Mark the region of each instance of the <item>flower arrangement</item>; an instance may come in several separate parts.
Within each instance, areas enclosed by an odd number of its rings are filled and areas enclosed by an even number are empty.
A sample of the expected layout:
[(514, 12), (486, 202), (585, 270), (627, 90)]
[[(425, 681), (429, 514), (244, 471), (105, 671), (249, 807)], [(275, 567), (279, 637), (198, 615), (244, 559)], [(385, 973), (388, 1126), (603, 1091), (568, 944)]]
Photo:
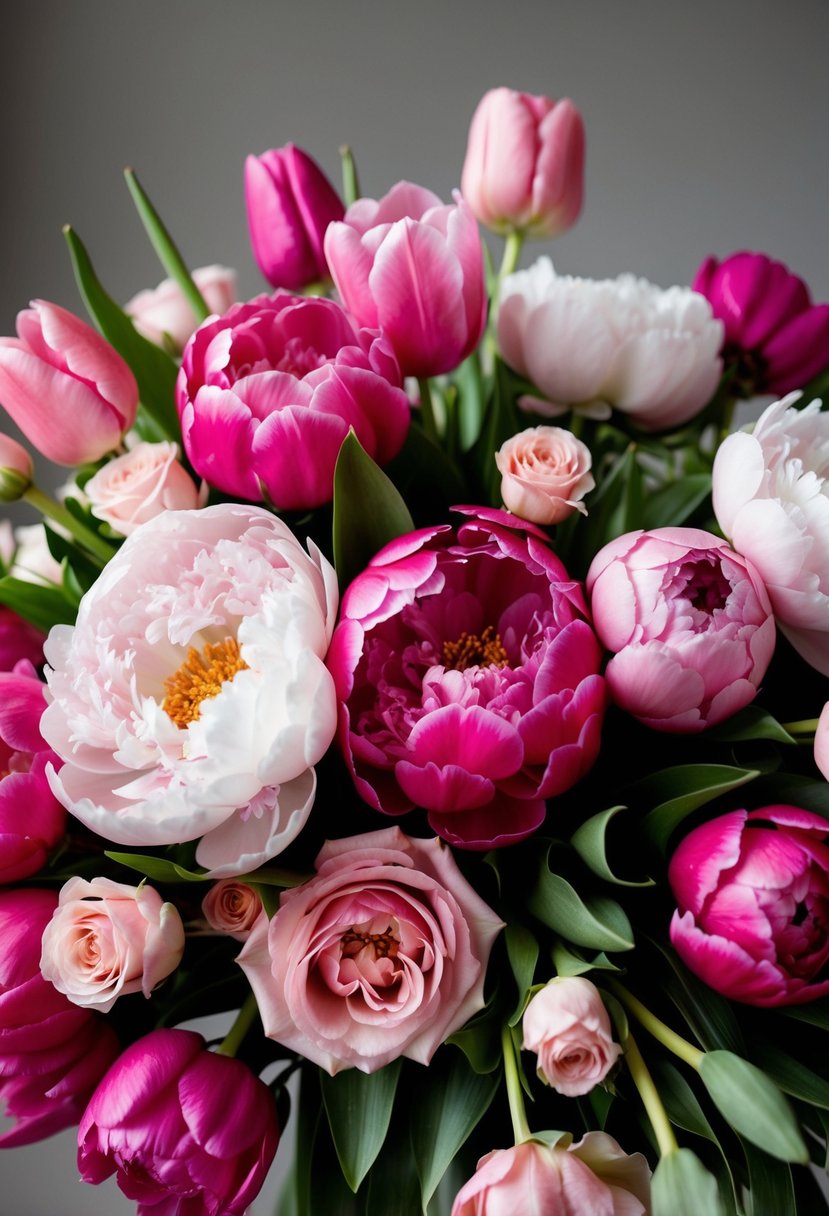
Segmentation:
[[(829, 1000), (829, 413), (829, 312), (785, 266), (757, 252), (705, 259), (689, 287), (660, 288), (631, 275), (595, 282), (559, 274), (548, 257), (517, 270), (523, 240), (553, 238), (577, 221), (583, 196), (584, 125), (574, 104), (495, 88), (479, 103), (454, 201), (403, 181), (378, 200), (361, 196), (351, 152), (343, 150), (343, 199), (311, 156), (292, 145), (247, 158), (244, 189), (254, 256), (272, 291), (236, 303), (233, 273), (215, 265), (191, 273), (134, 172), (127, 183), (169, 279), (121, 306), (108, 294), (76, 232), (65, 235), (90, 324), (44, 300), (19, 313), (17, 336), (0, 339), (0, 403), (38, 453), (73, 472), (57, 499), (34, 483), (31, 453), (10, 435), (0, 437), (0, 499), (26, 502), (44, 517), (33, 529), (4, 528), (0, 588), (0, 1098), (15, 1123), (0, 1140), (9, 1149), (77, 1124), (79, 1173), (90, 1184), (112, 1176), (145, 1216), (243, 1216), (260, 1190), (287, 1124), (298, 1127), (279, 1210), (291, 1216), (498, 1216), (506, 1212), (733, 1216), (824, 1211), (817, 1175), (826, 1160)], [(736, 403), (766, 392), (777, 397), (751, 427), (732, 430)], [(206, 1014), (229, 1015), (227, 1036), (210, 1044), (187, 1024)], [(479, 225), (504, 238), (502, 267), (492, 271)]]

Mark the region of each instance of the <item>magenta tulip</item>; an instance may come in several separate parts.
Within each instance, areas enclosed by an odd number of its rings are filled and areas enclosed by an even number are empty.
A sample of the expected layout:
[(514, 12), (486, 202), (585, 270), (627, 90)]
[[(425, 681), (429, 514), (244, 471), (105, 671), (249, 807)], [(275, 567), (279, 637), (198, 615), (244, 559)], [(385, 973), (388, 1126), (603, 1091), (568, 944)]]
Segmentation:
[(773, 805), (751, 811), (737, 810), (700, 825), (684, 838), (670, 860), (669, 880), (679, 907), (671, 921), (670, 935), (674, 947), (690, 969), (715, 990), (732, 999), (759, 1006), (798, 1004), (829, 995), (829, 978), (823, 978), (829, 954), (829, 826), (825, 818), (793, 806)]
[(261, 272), (273, 287), (300, 290), (314, 282), (330, 278), (323, 248), (323, 240), (328, 223), (343, 219), (344, 205), (318, 164), (305, 152), (291, 143), (282, 148), (269, 150), (259, 156), (248, 155), (245, 167), (245, 188), (248, 223), (254, 256)]
[(78, 1130), (78, 1165), (83, 1180), (96, 1185), (117, 1171), (118, 1187), (138, 1204), (138, 1216), (242, 1216), (260, 1190), (276, 1150), (279, 1134), (274, 1102), (266, 1085), (238, 1060), (208, 1051), (201, 1034), (179, 1029), (159, 1029), (132, 1044), (111, 1067), (92, 1096)]
[(450, 371), (477, 347), (485, 324), (487, 303), (482, 248), (478, 228), (469, 206), (458, 194), (454, 205), (444, 205), (430, 190), (402, 181), (380, 200), (360, 199), (347, 210), (344, 221), (330, 225), (325, 236), (325, 256), (342, 300), (361, 325), (381, 328), (393, 348), (404, 375), (427, 377)]
[(67, 310), (44, 301), (33, 301), (31, 308), (17, 314), (17, 338), (0, 338), (0, 402), (37, 451), (59, 465), (73, 466), (96, 461), (120, 444), (123, 435), (134, 423), (138, 401), (138, 390), (134, 376), (122, 358), (98, 333)]

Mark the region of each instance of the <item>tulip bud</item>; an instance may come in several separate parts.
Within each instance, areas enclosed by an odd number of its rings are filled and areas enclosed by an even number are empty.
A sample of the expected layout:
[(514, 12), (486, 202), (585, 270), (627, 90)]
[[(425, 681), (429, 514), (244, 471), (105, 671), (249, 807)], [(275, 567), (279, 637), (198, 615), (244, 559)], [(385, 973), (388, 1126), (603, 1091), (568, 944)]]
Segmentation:
[(253, 252), (261, 272), (273, 287), (299, 290), (313, 282), (330, 278), (323, 249), (324, 235), (329, 222), (343, 219), (344, 208), (340, 198), (316, 162), (306, 153), (291, 143), (282, 148), (268, 150), (260, 156), (248, 156), (245, 168), (245, 190), (248, 221)]
[(8, 503), (18, 501), (29, 487), (33, 477), (33, 464), (29, 453), (12, 437), (0, 434), (0, 502)]

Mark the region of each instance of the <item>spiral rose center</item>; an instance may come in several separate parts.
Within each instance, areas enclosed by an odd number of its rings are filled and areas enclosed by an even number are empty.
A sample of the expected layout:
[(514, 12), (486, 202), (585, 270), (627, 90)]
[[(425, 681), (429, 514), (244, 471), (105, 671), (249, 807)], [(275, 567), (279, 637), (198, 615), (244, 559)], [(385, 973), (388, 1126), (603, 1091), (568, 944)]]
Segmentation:
[(217, 696), (221, 691), (222, 685), (248, 666), (241, 657), (238, 642), (233, 638), (229, 637), (216, 644), (207, 643), (200, 651), (195, 648), (190, 649), (186, 659), (173, 675), (165, 680), (166, 695), (163, 708), (177, 726), (184, 728), (199, 717), (201, 703), (205, 700)]
[(363, 932), (353, 927), (341, 937), (342, 957), (355, 959), (365, 950), (371, 951), (375, 959), (382, 958), (396, 958), (400, 944), (394, 933), (391, 925), (382, 933)]
[(456, 641), (444, 641), (442, 649), (443, 665), (448, 668), (464, 672), (469, 666), (495, 666), (500, 668), (509, 664), (508, 656), (500, 637), (492, 625), (486, 626), (480, 634), (462, 632)]

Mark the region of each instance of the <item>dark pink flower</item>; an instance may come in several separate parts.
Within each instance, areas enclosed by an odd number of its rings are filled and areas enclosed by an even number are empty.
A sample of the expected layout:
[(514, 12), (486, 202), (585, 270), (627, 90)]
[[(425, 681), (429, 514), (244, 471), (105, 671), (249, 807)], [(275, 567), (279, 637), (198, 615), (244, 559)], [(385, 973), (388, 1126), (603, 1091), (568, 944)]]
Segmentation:
[(331, 300), (278, 294), (235, 305), (223, 317), (209, 320), (196, 331), (185, 349), (176, 389), (185, 450), (195, 470), (218, 490), (252, 501), (267, 496), (279, 510), (311, 509), (331, 500), (334, 468), (341, 445), (351, 426), (364, 449), (381, 465), (398, 453), (409, 427), (409, 404), (401, 385), (399, 367), (388, 343), (375, 330), (359, 329), (341, 306)]
[(45, 638), (41, 632), (4, 605), (0, 605), (0, 672), (12, 671), (18, 662), (24, 660), (37, 667), (43, 663), (43, 645)]
[(241, 1061), (206, 1050), (203, 1037), (192, 1031), (161, 1028), (132, 1044), (112, 1066), (94, 1092), (78, 1129), (78, 1164), (83, 1180), (96, 1185), (117, 1171), (117, 1182), (122, 1192), (138, 1203), (138, 1216), (241, 1216), (260, 1190), (276, 1150), (279, 1136), (275, 1106), (269, 1090)]
[(725, 324), (725, 341), (723, 352), (726, 367), (735, 367), (734, 388), (747, 397), (757, 393), (784, 394), (803, 386), (829, 364), (829, 304), (813, 305), (806, 284), (783, 264), (759, 253), (740, 251), (720, 261), (712, 256), (703, 261), (695, 276), (692, 288), (707, 297), (715, 314)]
[(470, 507), (463, 512), (472, 516), (455, 530), (443, 525), (404, 535), (383, 548), (347, 589), (327, 660), (340, 698), (339, 740), (361, 797), (384, 814), (402, 814), (416, 805), (428, 810), (430, 826), (447, 841), (465, 848), (484, 849), (521, 840), (539, 827), (545, 816), (545, 800), (570, 788), (591, 766), (598, 752), (605, 697), (600, 648), (588, 620), (580, 584), (570, 579), (540, 530), (501, 511)]
[(773, 805), (751, 811), (737, 810), (697, 827), (682, 841), (670, 861), (669, 880), (679, 906), (673, 917), (670, 933), (674, 947), (692, 971), (723, 995), (752, 1005), (770, 1006), (804, 1003), (829, 994), (829, 978), (824, 978), (829, 952), (829, 825), (823, 817), (793, 806)]

